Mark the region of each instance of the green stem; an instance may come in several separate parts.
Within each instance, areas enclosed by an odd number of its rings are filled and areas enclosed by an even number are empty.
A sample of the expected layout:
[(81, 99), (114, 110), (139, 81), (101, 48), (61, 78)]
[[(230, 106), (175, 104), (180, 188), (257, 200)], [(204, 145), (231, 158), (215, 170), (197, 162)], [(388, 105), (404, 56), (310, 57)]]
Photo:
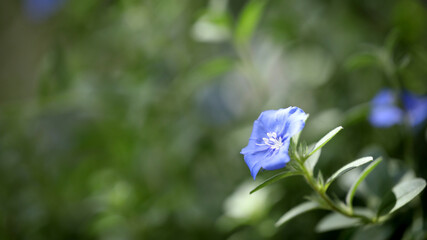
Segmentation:
[(362, 220), (363, 222), (372, 223), (376, 223), (377, 219), (376, 218), (372, 218), (372, 219), (360, 214), (354, 213), (352, 209), (344, 208), (338, 205), (333, 201), (330, 198), (326, 193), (326, 189), (322, 186), (321, 187), (313, 177), (313, 175), (309, 172), (301, 161), (299, 161), (301, 166), (301, 169), (306, 180), (310, 186), (321, 198), (328, 206), (330, 209), (335, 211), (347, 217), (354, 218), (358, 218)]

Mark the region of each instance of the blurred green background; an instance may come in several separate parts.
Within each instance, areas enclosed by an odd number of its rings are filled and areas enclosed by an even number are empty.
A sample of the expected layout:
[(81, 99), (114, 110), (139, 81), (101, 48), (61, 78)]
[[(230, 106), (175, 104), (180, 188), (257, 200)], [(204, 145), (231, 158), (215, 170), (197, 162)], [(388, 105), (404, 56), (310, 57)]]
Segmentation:
[[(415, 0), (272, 0), (268, 1), (220, 0), (139, 1), (135, 0), (26, 0), (22, 1), (1, 1), (0, 9), (0, 239), (13, 239), (264, 239), (423, 239), (427, 228), (420, 202), (427, 208), (426, 193), (386, 224), (372, 228), (316, 233), (314, 227), (326, 212), (308, 213), (277, 229), (273, 224), (283, 213), (303, 200), (310, 190), (301, 178), (289, 178), (252, 195), (248, 194), (252, 186), (276, 172), (262, 172), (254, 182), (240, 152), (247, 143), (254, 121), (263, 110), (298, 106), (311, 115), (301, 137), (310, 144), (338, 125), (345, 128), (323, 151), (318, 167), (327, 175), (359, 156), (383, 155), (386, 159), (365, 185), (373, 197), (367, 200), (358, 194), (356, 204), (375, 206), (385, 191), (403, 176), (409, 174), (427, 179), (427, 132), (425, 126), (415, 129), (396, 126), (386, 129), (374, 129), (367, 120), (370, 99), (381, 89), (397, 82), (407, 90), (427, 95), (427, 2)], [(348, 186), (344, 178), (333, 187), (338, 197), (343, 197)]]

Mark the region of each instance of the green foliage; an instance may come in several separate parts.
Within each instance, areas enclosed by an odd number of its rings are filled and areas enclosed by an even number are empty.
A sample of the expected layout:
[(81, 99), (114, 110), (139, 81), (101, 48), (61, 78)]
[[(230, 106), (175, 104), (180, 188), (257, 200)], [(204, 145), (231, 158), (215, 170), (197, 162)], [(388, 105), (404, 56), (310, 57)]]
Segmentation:
[(312, 174), (313, 174), (314, 169), (320, 157), (321, 153), (321, 149), (318, 149), (317, 151), (307, 158), (307, 159), (304, 164), (307, 169), (311, 175)]
[[(357, 189), (361, 183), (378, 165), (382, 160), (381, 156), (374, 161), (372, 157), (363, 157), (347, 164), (335, 172), (331, 177), (324, 181), (320, 170), (316, 179), (313, 175), (313, 169), (319, 159), (321, 152), (321, 147), (331, 140), (341, 128), (341, 126), (328, 133), (317, 142), (309, 154), (307, 154), (308, 148), (300, 146), (298, 154), (293, 153), (297, 147), (292, 141), (290, 148), (291, 150), (291, 170), (285, 171), (270, 178), (250, 192), (251, 193), (289, 176), (298, 175), (303, 175), (303, 176), (316, 195), (316, 197), (307, 197), (310, 201), (297, 205), (284, 214), (276, 223), (276, 227), (281, 225), (301, 214), (316, 209), (326, 209), (332, 212), (321, 220), (316, 227), (316, 232), (323, 232), (365, 225), (374, 224), (388, 220), (390, 214), (405, 205), (418, 195), (425, 188), (426, 184), (425, 180), (420, 178), (407, 181), (397, 184), (392, 190), (383, 200), (377, 212), (377, 216), (374, 216), (373, 211), (367, 208), (353, 208), (353, 199)], [(338, 200), (333, 200), (328, 196), (326, 192), (331, 183), (339, 177), (346, 173), (363, 165), (369, 162), (373, 162), (365, 168), (353, 182), (346, 196), (346, 204)], [(302, 156), (309, 156), (307, 159)]]
[(325, 232), (335, 230), (346, 228), (361, 226), (360, 220), (354, 218), (350, 218), (334, 212), (327, 215), (319, 221), (315, 228), (317, 232), (322, 233), (320, 232)]
[(346, 204), (351, 207), (352, 207), (352, 202), (358, 187), (363, 180), (371, 173), (371, 171), (375, 169), (382, 160), (381, 156), (380, 158), (378, 158), (365, 168), (363, 172), (360, 174), (356, 181), (354, 181), (352, 185), (347, 194), (346, 199)]
[(286, 171), (279, 173), (266, 180), (251, 191), (250, 194), (254, 193), (259, 190), (273, 183), (285, 178), (292, 176), (301, 175), (301, 173), (300, 172), (292, 171)]
[(390, 214), (402, 207), (413, 199), (419, 194), (423, 191), (426, 185), (426, 181), (423, 179), (418, 178), (402, 182), (393, 187), (390, 193), (384, 197), (378, 210), (378, 216), (382, 216), (388, 214)]
[[(277, 172), (260, 174), (260, 180), (279, 174), (268, 187), (251, 195), (254, 184), (245, 185), (249, 175), (239, 151), (247, 142), (253, 120), (262, 110), (299, 106), (312, 116), (300, 138), (314, 143), (334, 127), (342, 125), (346, 131), (325, 148), (310, 153), (302, 143), (295, 145), (295, 153), (313, 178), (311, 184), (326, 194), (324, 176), (328, 176), (356, 156), (383, 156), (383, 161), (356, 186), (360, 167), (338, 178), (328, 191), (332, 202), (348, 214), (358, 214), (359, 204), (377, 213), (384, 193), (400, 182), (417, 177), (426, 179), (426, 124), (414, 130), (398, 126), (386, 129), (376, 129), (369, 125), (370, 100), (383, 87), (395, 87), (426, 95), (427, 40), (426, 9), (421, 1), (326, 1), (300, 0), (276, 1), (184, 0), (180, 1), (132, 0), (104, 1), (68, 1), (49, 16), (33, 22), (23, 4), (36, 1), (0, 1), (0, 239), (174, 239), (275, 239), (381, 239), (398, 238), (404, 233), (403, 239), (423, 239), (426, 232), (423, 209), (427, 209), (426, 192), (422, 192), (392, 215), (386, 214), (377, 219), (381, 223), (317, 235), (313, 227), (325, 211), (311, 212), (287, 222), (278, 229), (273, 226), (281, 214), (302, 202), (306, 195), (324, 209), (328, 206), (322, 198), (311, 194), (301, 177), (281, 178), (288, 174)], [(357, 188), (350, 205), (343, 202), (354, 183)], [(303, 176), (298, 164), (290, 163), (288, 169)], [(392, 209), (397, 205), (392, 201), (386, 207)]]
[(235, 40), (238, 44), (242, 44), (246, 43), (250, 41), (259, 22), (262, 14), (262, 11), (267, 1), (259, 0), (251, 0), (245, 7), (242, 11), (236, 24), (235, 35)]
[(309, 156), (313, 155), (314, 153), (320, 149), (334, 137), (337, 133), (343, 129), (341, 126), (338, 127), (332, 130), (323, 137), (316, 143), (311, 151), (308, 155)]
[(320, 207), (316, 202), (310, 202), (312, 201), (308, 202), (305, 202), (294, 207), (287, 212), (277, 221), (275, 225), (277, 227), (285, 223), (295, 217), (301, 214), (312, 210), (317, 209)]
[(358, 159), (344, 166), (335, 172), (332, 176), (327, 179), (325, 187), (328, 188), (331, 183), (336, 179), (342, 175), (353, 169), (361, 166), (367, 163), (372, 161), (374, 159), (371, 157), (364, 157), (359, 159)]

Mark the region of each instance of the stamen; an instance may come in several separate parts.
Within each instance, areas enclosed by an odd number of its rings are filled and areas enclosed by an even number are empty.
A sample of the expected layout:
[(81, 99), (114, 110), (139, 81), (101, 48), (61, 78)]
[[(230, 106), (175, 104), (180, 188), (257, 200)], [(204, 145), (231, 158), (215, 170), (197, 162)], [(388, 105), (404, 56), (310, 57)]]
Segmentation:
[(275, 132), (270, 132), (266, 134), (268, 138), (262, 138), (264, 142), (264, 144), (256, 144), (259, 145), (266, 145), (271, 147), (269, 148), (276, 150), (280, 149), (283, 144), (282, 139), (283, 141), (282, 137), (277, 138), (277, 133)]

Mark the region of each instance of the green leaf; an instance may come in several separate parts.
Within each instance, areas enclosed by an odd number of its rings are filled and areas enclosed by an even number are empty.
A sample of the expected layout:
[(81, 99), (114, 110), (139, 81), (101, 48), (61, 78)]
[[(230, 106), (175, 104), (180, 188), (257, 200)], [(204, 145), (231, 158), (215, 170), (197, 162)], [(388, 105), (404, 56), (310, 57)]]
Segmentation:
[(378, 212), (378, 216), (382, 216), (386, 214), (390, 214), (403, 206), (409, 202), (414, 198), (424, 189), (426, 185), (426, 181), (421, 178), (418, 178), (403, 182), (396, 185), (392, 190), (383, 200), (379, 208)]
[(320, 207), (317, 202), (313, 202), (309, 201), (311, 202), (305, 202), (299, 205), (298, 205), (287, 212), (276, 222), (275, 226), (277, 227), (285, 223), (291, 219), (303, 213), (316, 209), (320, 208)]
[(384, 46), (385, 44), (385, 48), (391, 56), (398, 42), (400, 35), (399, 31), (396, 29), (394, 29), (388, 34), (385, 40)]
[(348, 69), (349, 70), (354, 70), (372, 66), (374, 66), (378, 65), (378, 61), (377, 57), (370, 52), (363, 52), (352, 56), (344, 63), (344, 67)]
[(324, 178), (322, 173), (319, 169), (317, 176), (317, 181), (322, 187), (324, 184)]
[(265, 5), (266, 1), (256, 0), (251, 0), (245, 7), (242, 11), (238, 20), (235, 32), (235, 40), (239, 43), (246, 42), (250, 40), (255, 30), (261, 16), (262, 11)]
[(411, 61), (411, 57), (409, 55), (405, 55), (399, 62), (398, 65), (398, 69), (400, 70), (404, 69), (408, 66)]
[(327, 189), (328, 187), (335, 179), (349, 171), (360, 166), (369, 162), (373, 160), (373, 158), (371, 157), (365, 157), (358, 159), (344, 166), (334, 173), (331, 177), (327, 179), (325, 188), (326, 187)]
[(209, 12), (208, 12), (201, 16), (196, 22), (193, 26), (192, 31), (192, 35), (195, 40), (202, 42), (221, 42), (227, 40), (231, 36), (230, 23), (230, 17), (226, 13), (214, 12)]
[(252, 190), (250, 193), (251, 194), (267, 186), (284, 178), (292, 176), (301, 175), (301, 173), (292, 171), (286, 171), (275, 175), (265, 181)]
[(346, 126), (352, 125), (366, 120), (371, 108), (371, 104), (370, 102), (367, 102), (360, 104), (351, 108), (345, 112), (344, 116), (343, 125)]
[(317, 225), (315, 229), (318, 232), (323, 232), (341, 229), (346, 228), (355, 227), (359, 225), (360, 225), (360, 221), (358, 219), (354, 218), (349, 218), (338, 213), (334, 212), (324, 217)]
[(337, 133), (343, 129), (343, 128), (344, 127), (340, 126), (331, 131), (319, 140), (315, 145), (313, 149), (308, 155), (309, 156), (313, 155), (313, 154), (321, 148), (334, 137)]
[(310, 173), (313, 173), (314, 168), (317, 163), (319, 158), (321, 154), (321, 149), (320, 149), (317, 151), (307, 159), (304, 163), (305, 166)]
[[(177, 94), (181, 94), (186, 96), (191, 94), (203, 85), (211, 81), (216, 80), (218, 76), (222, 75), (230, 71), (234, 67), (234, 63), (231, 59), (224, 57), (220, 57), (216, 58), (210, 59), (208, 61), (200, 63), (199, 65), (196, 65), (192, 71), (190, 71), (188, 75), (184, 75), (184, 77), (178, 79), (174, 84), (176, 84), (174, 87), (176, 88)], [(182, 84), (184, 80), (187, 84)]]
[(353, 183), (350, 189), (347, 194), (346, 198), (346, 202), (348, 206), (352, 206), (352, 202), (357, 189), (360, 184), (368, 175), (382, 160), (381, 156), (380, 158), (378, 158), (367, 167), (364, 170), (359, 176), (357, 180)]
[(306, 142), (302, 141), (298, 146), (297, 153), (298, 151), (298, 156), (304, 156), (308, 150), (308, 148)]
[(196, 80), (205, 79), (210, 79), (216, 77), (229, 71), (231, 70), (234, 65), (232, 60), (228, 58), (222, 57), (218, 57), (220, 58), (215, 58), (200, 64), (192, 74), (193, 74), (192, 78)]
[(368, 225), (357, 229), (353, 235), (351, 239), (352, 240), (369, 240), (373, 239), (378, 240), (383, 240), (392, 239), (392, 235), (394, 231), (393, 227), (391, 227), (391, 225), (380, 224), (376, 224), (374, 225)]

